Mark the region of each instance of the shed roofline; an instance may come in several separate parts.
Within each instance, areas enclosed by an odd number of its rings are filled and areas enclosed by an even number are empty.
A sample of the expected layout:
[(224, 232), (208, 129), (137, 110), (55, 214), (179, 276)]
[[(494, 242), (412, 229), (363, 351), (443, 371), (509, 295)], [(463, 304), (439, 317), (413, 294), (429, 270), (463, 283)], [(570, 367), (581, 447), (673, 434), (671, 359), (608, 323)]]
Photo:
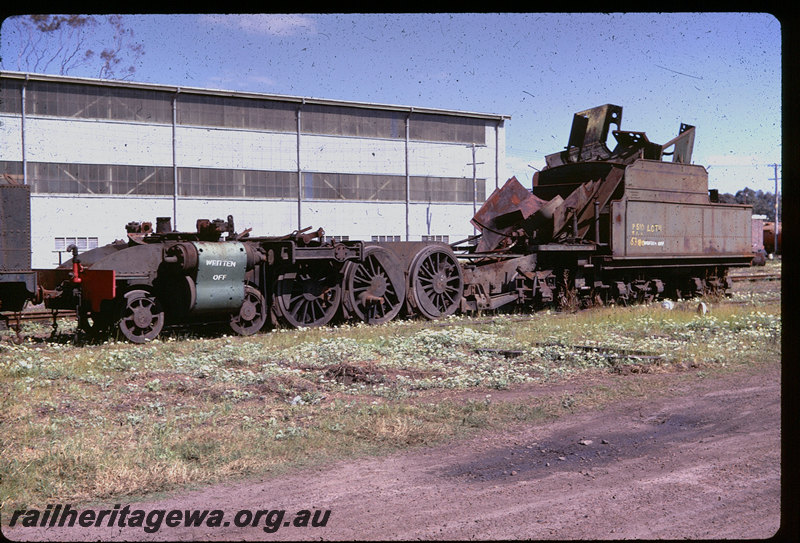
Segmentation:
[(159, 91), (165, 92), (258, 99), (305, 104), (327, 105), (391, 111), (399, 111), (413, 113), (447, 115), (499, 121), (510, 120), (510, 115), (432, 108), (340, 100), (275, 94), (181, 86), (81, 77), (9, 71), (0, 71), (0, 77), (24, 80), (58, 82)]

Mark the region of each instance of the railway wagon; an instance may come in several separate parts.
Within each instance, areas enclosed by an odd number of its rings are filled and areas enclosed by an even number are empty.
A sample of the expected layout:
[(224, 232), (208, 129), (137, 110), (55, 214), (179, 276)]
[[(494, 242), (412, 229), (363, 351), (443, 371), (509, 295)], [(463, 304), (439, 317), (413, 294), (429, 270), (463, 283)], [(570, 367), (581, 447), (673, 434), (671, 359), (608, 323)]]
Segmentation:
[(18, 311), (22, 309), (26, 301), (32, 298), (36, 291), (36, 274), (31, 268), (31, 244), (30, 229), (31, 225), (30, 208), (30, 187), (23, 185), (13, 184), (0, 179), (0, 311)]
[[(782, 237), (783, 231), (781, 222), (776, 223), (773, 221), (765, 222), (763, 228), (763, 237), (764, 249), (771, 254), (782, 254)], [(777, 238), (776, 235), (776, 230), (777, 232)]]
[[(491, 195), (472, 221), (483, 233), (472, 256), (477, 271), (482, 266), (497, 267), (500, 254), (509, 269), (511, 259), (520, 264), (516, 279), (519, 295), (516, 304), (532, 300), (576, 299), (591, 303), (647, 300), (662, 296), (678, 297), (724, 291), (731, 286), (727, 278), (728, 268), (749, 265), (753, 258), (750, 229), (752, 206), (719, 203), (708, 189), (707, 171), (701, 166), (690, 164), (696, 127), (682, 124), (678, 135), (665, 144), (651, 143), (644, 132), (621, 131), (622, 107), (609, 104), (575, 113), (567, 147), (563, 151), (546, 156), (546, 167), (534, 174), (532, 190), (524, 189), (514, 177)], [(510, 292), (496, 291), (497, 302), (507, 303)], [(612, 150), (605, 143), (610, 132), (618, 142)]]

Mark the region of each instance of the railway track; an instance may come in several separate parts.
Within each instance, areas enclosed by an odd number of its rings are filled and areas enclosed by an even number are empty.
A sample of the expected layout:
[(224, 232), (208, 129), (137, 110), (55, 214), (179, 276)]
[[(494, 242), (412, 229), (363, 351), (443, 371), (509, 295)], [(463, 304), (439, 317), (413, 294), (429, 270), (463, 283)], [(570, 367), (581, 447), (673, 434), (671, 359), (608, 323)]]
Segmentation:
[[(24, 323), (34, 323), (38, 322), (52, 324), (54, 319), (75, 319), (76, 311), (61, 310), (34, 309), (20, 312), (0, 312), (0, 330), (7, 329), (17, 329)], [(781, 272), (758, 272), (753, 273), (730, 275), (730, 279), (735, 282), (754, 282), (781, 281)], [(525, 321), (535, 317), (535, 315), (511, 317), (513, 321)], [(434, 321), (429, 324), (436, 327), (453, 325), (452, 323)], [(727, 300), (723, 303), (745, 303)], [(777, 301), (781, 297), (777, 297), (766, 301)], [(478, 320), (472, 323), (479, 324), (483, 321)], [(492, 321), (488, 318), (486, 324)]]
[(55, 319), (74, 319), (76, 315), (76, 311), (60, 310), (43, 310), (38, 309), (19, 312), (0, 312), (0, 329), (6, 329), (19, 326), (23, 323), (38, 322), (44, 322), (51, 323)]
[(763, 272), (761, 273), (742, 274), (732, 275), (734, 274), (729, 275), (730, 279), (735, 282), (746, 281), (772, 281), (781, 279), (781, 272)]

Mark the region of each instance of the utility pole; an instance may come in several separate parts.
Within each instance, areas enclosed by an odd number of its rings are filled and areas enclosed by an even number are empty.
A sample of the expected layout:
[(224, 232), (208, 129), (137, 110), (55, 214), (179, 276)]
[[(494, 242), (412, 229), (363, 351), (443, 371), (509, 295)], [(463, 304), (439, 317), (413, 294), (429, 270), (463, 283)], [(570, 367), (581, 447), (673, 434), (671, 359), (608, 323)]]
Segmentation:
[(778, 246), (779, 224), (779, 211), (778, 188), (778, 184), (779, 180), (778, 175), (778, 166), (780, 166), (776, 163), (772, 165), (774, 169), (774, 179), (775, 185), (774, 202), (775, 216), (774, 235), (775, 253), (779, 254), (778, 250)]
[[(477, 212), (477, 165), (485, 164), (482, 162), (476, 162), (476, 144), (472, 142), (471, 146), (472, 152), (472, 162), (467, 165), (472, 165), (473, 169), (472, 177), (473, 209), (473, 218)], [(473, 226), (473, 234), (477, 234), (477, 230), (475, 226)]]

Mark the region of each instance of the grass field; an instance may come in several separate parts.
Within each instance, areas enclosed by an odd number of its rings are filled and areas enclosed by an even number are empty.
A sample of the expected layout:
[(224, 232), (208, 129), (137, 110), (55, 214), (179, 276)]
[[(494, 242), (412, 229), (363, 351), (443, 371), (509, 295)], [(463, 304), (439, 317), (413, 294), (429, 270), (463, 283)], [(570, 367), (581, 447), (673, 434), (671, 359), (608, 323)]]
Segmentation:
[(698, 300), (680, 301), (670, 311), (658, 305), (598, 309), (570, 314), (544, 312), (531, 316), (510, 315), (475, 318), (452, 318), (442, 322), (398, 321), (379, 326), (356, 325), (304, 330), (280, 330), (251, 337), (198, 337), (182, 332), (145, 345), (112, 342), (85, 346), (29, 339), (20, 345), (0, 342), (0, 512), (57, 502), (82, 503), (141, 495), (227, 479), (278, 473), (297, 466), (439, 442), (489, 428), (556, 417), (579, 407), (599, 405), (625, 396), (651, 392), (631, 378), (581, 394), (524, 395), (500, 401), (501, 394), (533, 384), (558, 384), (590, 374), (619, 375), (688, 371), (707, 375), (780, 361), (781, 303), (760, 292), (735, 294), (733, 304), (710, 301), (711, 313), (697, 315)]

